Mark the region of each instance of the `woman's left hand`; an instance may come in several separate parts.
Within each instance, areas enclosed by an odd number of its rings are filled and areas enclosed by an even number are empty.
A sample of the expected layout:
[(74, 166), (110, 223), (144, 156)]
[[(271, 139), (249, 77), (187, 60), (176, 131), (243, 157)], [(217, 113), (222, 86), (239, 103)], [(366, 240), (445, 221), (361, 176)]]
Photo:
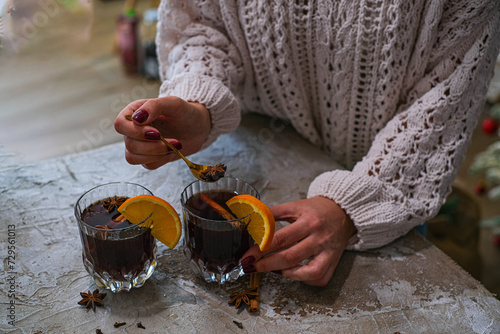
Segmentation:
[[(245, 253), (242, 259), (242, 265), (245, 273), (274, 271), (281, 273), (284, 277), (316, 286), (325, 286), (331, 278), (336, 268), (349, 239), (356, 231), (354, 224), (342, 209), (333, 200), (318, 196), (307, 199), (284, 203), (270, 208), (276, 220), (288, 221), (290, 224), (276, 231), (270, 248), (262, 253), (256, 245)], [(307, 259), (311, 260), (305, 265), (300, 264)]]

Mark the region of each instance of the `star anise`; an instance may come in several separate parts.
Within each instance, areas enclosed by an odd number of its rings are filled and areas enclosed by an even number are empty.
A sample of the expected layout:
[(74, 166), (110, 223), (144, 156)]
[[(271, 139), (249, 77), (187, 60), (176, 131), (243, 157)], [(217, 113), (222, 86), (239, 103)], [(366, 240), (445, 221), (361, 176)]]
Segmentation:
[(259, 296), (259, 295), (258, 287), (250, 288), (242, 292), (237, 291), (230, 294), (230, 300), (227, 304), (232, 305), (234, 304), (235, 308), (239, 308), (240, 307), (242, 300), (245, 304), (250, 305), (250, 300), (255, 298)]
[(227, 168), (224, 164), (220, 163), (215, 166), (210, 166), (199, 174), (204, 181), (212, 182), (216, 181), (225, 176), (226, 168)]
[(99, 292), (98, 288), (91, 293), (90, 290), (86, 293), (84, 292), (80, 292), (81, 297), (83, 298), (82, 300), (77, 303), (80, 305), (85, 305), (86, 309), (90, 307), (95, 311), (96, 306), (104, 306), (104, 302), (102, 300), (106, 295), (106, 293), (99, 293)]
[(108, 198), (103, 201), (103, 206), (109, 211), (107, 212), (111, 212), (116, 209), (122, 204), (126, 201), (127, 197), (124, 197), (114, 196)]

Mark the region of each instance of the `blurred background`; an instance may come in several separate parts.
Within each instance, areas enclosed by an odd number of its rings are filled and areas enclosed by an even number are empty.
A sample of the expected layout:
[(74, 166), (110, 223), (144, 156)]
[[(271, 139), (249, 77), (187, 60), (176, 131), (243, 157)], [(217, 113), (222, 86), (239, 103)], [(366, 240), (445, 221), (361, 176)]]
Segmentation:
[[(114, 131), (113, 123), (119, 111), (133, 100), (156, 97), (160, 87), (154, 41), (156, 30), (158, 0), (0, 0), (0, 144), (32, 161), (36, 161), (84, 151), (121, 141), (122, 137)], [(465, 161), (461, 168), (452, 193), (436, 218), (430, 222), (426, 237), (500, 298), (500, 145), (498, 125), (500, 121), (500, 57), (495, 76), (491, 83), (488, 98)]]
[(144, 0), (140, 1), (44, 0), (0, 0), (1, 15), (0, 20), (0, 125), (0, 143), (37, 160), (86, 150), (119, 141), (122, 137), (114, 132), (113, 123), (118, 112), (133, 100), (157, 96), (159, 86), (156, 59), (154, 52), (154, 36), (156, 32), (156, 15), (157, 1)]

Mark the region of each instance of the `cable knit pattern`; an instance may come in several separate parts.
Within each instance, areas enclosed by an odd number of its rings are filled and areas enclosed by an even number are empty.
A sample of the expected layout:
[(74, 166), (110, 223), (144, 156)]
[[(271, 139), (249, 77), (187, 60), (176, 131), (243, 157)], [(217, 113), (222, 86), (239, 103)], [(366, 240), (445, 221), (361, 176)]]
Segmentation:
[(435, 215), (451, 189), (451, 184), (464, 157), (481, 110), (500, 44), (500, 0), (338, 0), (279, 0), (267, 1), (245, 0), (195, 0), (190, 2), (170, 0), (161, 4), (158, 43), (162, 80), (161, 95), (173, 95), (205, 104), (211, 113), (213, 127), (208, 142), (238, 126), (240, 110), (257, 112), (286, 119), (309, 141), (322, 147), (347, 169), (326, 172), (316, 178), (309, 188), (308, 197), (320, 195), (333, 199), (349, 214), (358, 229), (348, 248), (362, 250), (384, 245)]

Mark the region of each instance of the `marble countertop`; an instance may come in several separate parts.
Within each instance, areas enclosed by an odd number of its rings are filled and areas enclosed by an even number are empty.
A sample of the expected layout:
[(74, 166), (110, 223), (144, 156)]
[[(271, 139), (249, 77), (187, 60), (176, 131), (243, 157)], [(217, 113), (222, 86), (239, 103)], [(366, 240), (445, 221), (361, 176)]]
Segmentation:
[[(228, 304), (230, 292), (248, 286), (248, 278), (244, 277), (234, 284), (225, 286), (206, 283), (192, 274), (179, 247), (172, 251), (159, 243), (158, 268), (142, 288), (116, 294), (107, 293), (104, 306), (93, 311), (77, 304), (81, 292), (97, 288), (82, 265), (81, 244), (73, 212), (74, 203), (83, 192), (98, 184), (114, 181), (128, 181), (141, 184), (169, 202), (181, 213), (179, 197), (183, 188), (194, 179), (182, 161), (177, 161), (155, 171), (129, 165), (124, 158), (122, 142), (90, 151), (78, 153), (40, 162), (30, 162), (0, 146), (0, 254), (3, 259), (0, 284), (0, 333), (95, 333), (98, 327), (104, 333), (354, 333), (500, 333), (500, 302), (478, 282), (432, 244), (414, 231), (383, 248), (365, 252), (346, 252), (329, 284), (325, 288), (311, 287), (268, 272), (262, 275), (259, 312), (250, 314), (245, 308), (236, 309)], [(244, 118), (241, 127), (234, 133), (222, 136), (209, 148), (190, 157), (194, 162), (208, 164), (225, 163), (228, 167), (227, 175), (240, 177), (251, 183), (260, 191), (263, 201), (270, 205), (306, 197), (308, 185), (318, 173), (340, 167), (320, 150), (307, 143), (290, 128), (272, 118), (250, 115)], [(124, 326), (115, 329), (114, 322), (127, 322)], [(140, 321), (146, 330), (136, 326)]]

